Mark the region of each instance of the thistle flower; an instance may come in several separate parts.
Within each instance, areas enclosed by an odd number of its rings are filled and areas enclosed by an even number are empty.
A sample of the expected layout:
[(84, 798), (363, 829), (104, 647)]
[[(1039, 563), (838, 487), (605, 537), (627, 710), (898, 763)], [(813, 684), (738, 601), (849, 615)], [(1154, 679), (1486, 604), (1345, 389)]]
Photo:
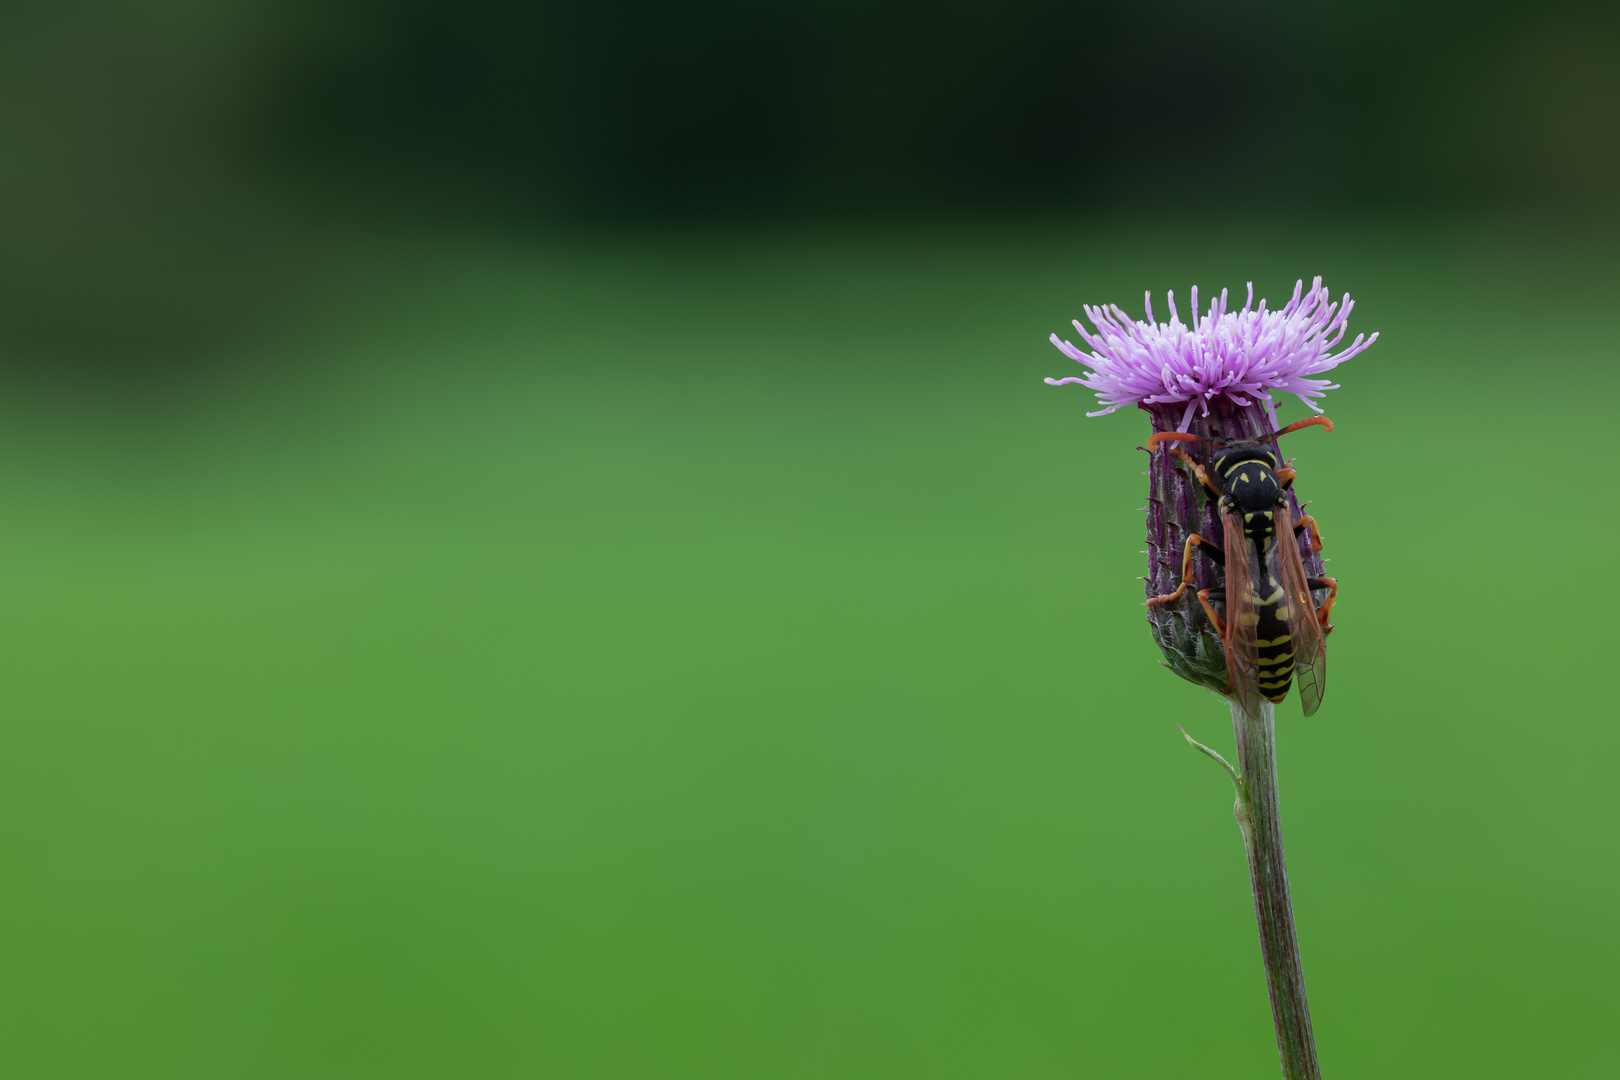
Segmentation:
[(1094, 370), (1082, 377), (1046, 378), (1048, 385), (1078, 383), (1091, 388), (1106, 407), (1087, 416), (1106, 415), (1126, 405), (1181, 406), (1178, 430), (1197, 412), (1207, 417), (1218, 398), (1244, 409), (1261, 402), (1276, 429), (1271, 390), (1295, 394), (1305, 405), (1320, 413), (1313, 400), (1338, 387), (1327, 380), (1308, 377), (1326, 372), (1369, 347), (1379, 335), (1358, 336), (1341, 354), (1329, 352), (1342, 342), (1353, 305), (1347, 293), (1339, 304), (1332, 303), (1319, 275), (1308, 294), (1299, 280), (1290, 301), (1281, 311), (1268, 311), (1264, 298), (1255, 309), (1252, 282), (1248, 284), (1248, 299), (1240, 313), (1228, 312), (1226, 289), (1201, 319), (1198, 315), (1198, 289), (1190, 292), (1195, 324), (1191, 329), (1181, 322), (1172, 292), (1167, 293), (1171, 322), (1155, 323), (1150, 292), (1145, 295), (1146, 322), (1135, 322), (1115, 304), (1082, 308), (1097, 330), (1090, 333), (1078, 319), (1072, 325), (1093, 352), (1089, 355), (1052, 333), (1050, 341), (1068, 357)]
[[(1066, 355), (1090, 368), (1083, 377), (1046, 378), (1049, 385), (1076, 383), (1092, 388), (1105, 408), (1086, 415), (1100, 417), (1132, 403), (1149, 413), (1154, 431), (1180, 431), (1229, 441), (1251, 439), (1280, 428), (1271, 392), (1291, 393), (1319, 413), (1314, 401), (1337, 385), (1315, 377), (1367, 349), (1379, 335), (1356, 336), (1349, 346), (1333, 354), (1345, 336), (1353, 303), (1347, 294), (1334, 304), (1318, 276), (1307, 293), (1299, 280), (1290, 301), (1280, 310), (1270, 311), (1264, 298), (1255, 307), (1252, 282), (1242, 311), (1228, 312), (1226, 290), (1198, 317), (1198, 288), (1191, 289), (1195, 326), (1181, 323), (1172, 292), (1168, 294), (1171, 322), (1155, 323), (1150, 293), (1145, 299), (1147, 321), (1134, 321), (1116, 305), (1084, 306), (1095, 333), (1076, 320), (1073, 326), (1092, 351), (1089, 355), (1053, 334), (1050, 340)], [(1180, 583), (1183, 546), (1190, 532), (1217, 538), (1222, 534), (1215, 500), (1171, 454), (1155, 453), (1149, 461), (1146, 598), (1174, 592)], [(1148, 608), (1149, 625), (1166, 663), (1178, 676), (1221, 693), (1228, 683), (1224, 645), (1195, 597), (1197, 589), (1189, 589), (1178, 602)], [(1198, 589), (1218, 586), (1221, 573), (1205, 559), (1193, 563)], [(1323, 575), (1321, 558), (1300, 538), (1302, 555), (1309, 574)], [(1196, 461), (1208, 462), (1208, 448), (1201, 444), (1182, 444)], [(1296, 520), (1301, 508), (1293, 491), (1287, 497)]]

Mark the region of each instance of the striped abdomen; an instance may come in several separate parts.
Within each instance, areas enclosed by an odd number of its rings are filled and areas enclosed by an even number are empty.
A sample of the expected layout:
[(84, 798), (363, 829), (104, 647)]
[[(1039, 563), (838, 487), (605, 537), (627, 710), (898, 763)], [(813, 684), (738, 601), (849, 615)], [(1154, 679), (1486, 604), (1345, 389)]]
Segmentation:
[(1253, 583), (1254, 593), (1251, 598), (1258, 619), (1255, 628), (1258, 666), (1257, 685), (1262, 696), (1274, 703), (1281, 703), (1289, 693), (1295, 665), (1294, 648), (1288, 623), (1290, 614), (1284, 590), (1277, 578), (1271, 557), (1273, 545), (1267, 537), (1265, 556), (1261, 561), (1262, 572)]

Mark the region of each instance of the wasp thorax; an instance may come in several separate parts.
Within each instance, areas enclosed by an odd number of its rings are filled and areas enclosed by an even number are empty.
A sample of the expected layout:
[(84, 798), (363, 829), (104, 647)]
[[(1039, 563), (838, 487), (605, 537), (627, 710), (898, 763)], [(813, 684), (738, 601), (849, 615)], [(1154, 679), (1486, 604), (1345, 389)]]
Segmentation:
[(1246, 462), (1232, 470), (1226, 477), (1225, 495), (1237, 509), (1247, 517), (1270, 512), (1280, 503), (1283, 489), (1270, 468), (1255, 462)]
[(1246, 524), (1252, 525), (1251, 534), (1270, 531), (1263, 526), (1262, 514), (1266, 519), (1283, 498), (1283, 489), (1274, 472), (1279, 464), (1276, 454), (1262, 444), (1244, 444), (1222, 447), (1211, 459), (1211, 472), (1230, 503), (1244, 514)]

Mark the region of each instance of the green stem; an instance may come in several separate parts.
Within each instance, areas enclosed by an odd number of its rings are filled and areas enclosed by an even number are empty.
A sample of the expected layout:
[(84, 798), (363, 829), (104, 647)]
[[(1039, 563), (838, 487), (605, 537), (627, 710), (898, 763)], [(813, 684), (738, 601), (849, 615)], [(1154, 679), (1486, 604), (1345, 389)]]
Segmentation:
[(1287, 881), (1280, 817), (1276, 769), (1273, 712), (1270, 702), (1261, 702), (1259, 715), (1251, 715), (1235, 702), (1230, 703), (1237, 746), (1238, 800), (1233, 808), (1247, 849), (1261, 945), (1283, 1073), (1286, 1080), (1321, 1080)]

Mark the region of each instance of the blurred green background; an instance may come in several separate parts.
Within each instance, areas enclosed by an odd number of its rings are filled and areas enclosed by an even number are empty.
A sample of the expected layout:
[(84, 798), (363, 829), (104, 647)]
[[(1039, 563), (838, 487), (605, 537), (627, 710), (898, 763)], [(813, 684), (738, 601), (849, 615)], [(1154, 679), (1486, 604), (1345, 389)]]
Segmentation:
[(1276, 1076), (1274, 1044), (1229, 784), (1174, 729), (1230, 747), (1222, 703), (1161, 670), (1140, 609), (1144, 417), (1083, 418), (1091, 395), (1040, 383), (1073, 367), (1044, 341), (1087, 303), (1254, 284), (1276, 302), (1314, 273), (1358, 300), (1351, 330), (1383, 333), (1326, 401), (1338, 428), (1292, 447), (1343, 588), (1327, 703), (1311, 721), (1280, 709), (1280, 759), (1293, 887), (1324, 1070), (1331, 1078), (1612, 1076), (1620, 875), (1606, 570), (1617, 515), (1611, 443), (1620, 132), (1620, 24), (1599, 7), (1372, 3), (1306, 11), (1279, 4), (655, 4), (81, 0), (0, 12), (0, 636), (0, 1069), (18, 1077), (987, 1077), (1211, 1078)]

